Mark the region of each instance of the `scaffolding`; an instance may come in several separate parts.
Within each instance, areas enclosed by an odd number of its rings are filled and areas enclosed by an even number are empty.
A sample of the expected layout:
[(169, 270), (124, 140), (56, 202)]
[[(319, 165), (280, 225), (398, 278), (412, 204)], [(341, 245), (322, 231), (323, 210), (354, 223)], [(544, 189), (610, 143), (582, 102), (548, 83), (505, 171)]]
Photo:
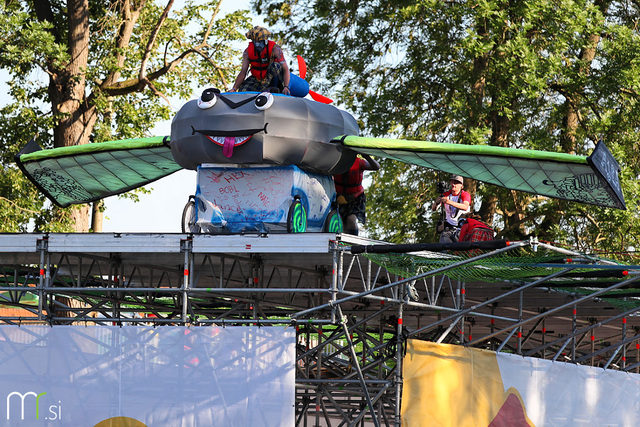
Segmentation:
[[(217, 326), (278, 325), (297, 328), (296, 425), (352, 425), (399, 426), (402, 388), (402, 359), (405, 340), (411, 338), (475, 347), (573, 363), (637, 372), (640, 366), (640, 325), (637, 286), (640, 267), (593, 258), (534, 241), (518, 242), (502, 248), (478, 252), (434, 268), (423, 262), (412, 274), (401, 276), (366, 253), (352, 249), (385, 244), (358, 237), (328, 233), (220, 235), (107, 233), (75, 234), (0, 234), (0, 261), (3, 271), (0, 296), (3, 307), (1, 325), (40, 324), (59, 325), (72, 324)], [(485, 268), (477, 263), (517, 249), (537, 250), (541, 247), (562, 255), (565, 262), (535, 267), (550, 273), (526, 279), (493, 282), (470, 280), (462, 273), (472, 268)], [(581, 270), (579, 285), (568, 287), (557, 279), (576, 275)], [(442, 253), (424, 251), (414, 255), (423, 260), (443, 257)]]

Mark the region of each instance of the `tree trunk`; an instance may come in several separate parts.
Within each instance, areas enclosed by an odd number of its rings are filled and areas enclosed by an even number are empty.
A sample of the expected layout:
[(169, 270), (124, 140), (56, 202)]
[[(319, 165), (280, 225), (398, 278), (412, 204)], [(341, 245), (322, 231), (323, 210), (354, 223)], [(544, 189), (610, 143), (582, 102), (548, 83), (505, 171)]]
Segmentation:
[(103, 222), (103, 209), (102, 211), (103, 201), (101, 200), (92, 203), (92, 213), (91, 230), (96, 233), (102, 232)]
[(89, 232), (89, 217), (90, 205), (83, 204), (75, 206), (71, 210), (71, 217), (73, 221), (74, 227), (75, 232)]
[[(489, 54), (485, 54), (475, 57), (473, 63), (473, 79), (471, 91), (472, 95), (472, 100), (470, 103), (470, 127), (477, 128), (482, 126), (484, 118), (482, 113), (486, 84), (485, 74), (488, 62)], [(473, 179), (465, 179), (464, 188), (471, 196), (471, 206), (470, 213), (479, 210), (473, 205), (477, 191), (477, 181)], [(479, 37), (488, 37), (488, 33), (485, 24), (480, 21), (477, 28)], [(487, 215), (491, 217), (491, 224), (493, 216), (492, 213)]]
[[(84, 72), (88, 65), (89, 42), (89, 7), (88, 0), (67, 0), (69, 30), (67, 43), (70, 59), (63, 67), (55, 68), (52, 63), (49, 67), (51, 71), (49, 87), (49, 93), (52, 103), (52, 110), (54, 115), (59, 121), (54, 130), (54, 147), (64, 147), (88, 143), (96, 120), (94, 108), (88, 106), (85, 101), (86, 82)], [(89, 207), (85, 204), (71, 210), (75, 232), (87, 232), (89, 228)]]
[[(580, 87), (572, 93), (566, 94), (565, 106), (564, 129), (561, 140), (561, 147), (563, 152), (575, 155), (577, 147), (577, 133), (580, 121), (580, 104), (579, 99), (582, 95), (584, 88)], [(600, 34), (595, 33), (588, 36), (586, 41), (585, 48), (580, 51), (579, 58), (579, 75), (586, 76), (590, 74), (591, 66), (596, 54), (596, 49), (601, 39)], [(594, 4), (598, 7), (604, 16), (606, 16), (608, 8), (611, 3), (611, 0), (596, 0)]]

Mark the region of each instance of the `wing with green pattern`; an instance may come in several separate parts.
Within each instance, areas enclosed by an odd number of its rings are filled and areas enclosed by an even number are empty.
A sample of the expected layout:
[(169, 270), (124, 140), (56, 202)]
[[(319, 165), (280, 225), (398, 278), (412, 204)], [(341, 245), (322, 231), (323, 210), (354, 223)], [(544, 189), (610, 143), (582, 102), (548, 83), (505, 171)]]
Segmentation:
[(626, 208), (618, 177), (620, 169), (618, 164), (604, 144), (600, 142), (589, 157), (559, 153), (479, 145), (469, 145), (348, 136), (333, 139), (356, 152), (382, 157), (462, 176), (510, 189), (589, 204), (622, 209)]
[(29, 179), (51, 200), (57, 205), (64, 207), (74, 204), (90, 202), (138, 188), (182, 169), (173, 159), (169, 145), (169, 137), (154, 137), (114, 141), (42, 150), (33, 139), (16, 156), (17, 164)]

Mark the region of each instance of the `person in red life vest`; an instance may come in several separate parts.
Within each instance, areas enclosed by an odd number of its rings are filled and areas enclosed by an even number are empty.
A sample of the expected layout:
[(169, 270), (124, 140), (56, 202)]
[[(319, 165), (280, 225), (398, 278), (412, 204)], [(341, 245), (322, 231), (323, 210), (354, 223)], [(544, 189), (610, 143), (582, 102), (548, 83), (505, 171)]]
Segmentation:
[(463, 190), (463, 177), (458, 175), (452, 175), (450, 179), (450, 190), (444, 193), (436, 199), (432, 206), (432, 210), (434, 211), (441, 207), (444, 207), (444, 220), (438, 226), (438, 232), (440, 232), (440, 243), (449, 243), (458, 241), (458, 235), (460, 230), (458, 222), (462, 215), (469, 212), (471, 197), (469, 193)]
[(380, 170), (380, 164), (368, 155), (362, 155), (362, 158), (357, 157), (349, 171), (342, 174), (334, 175), (334, 180), (339, 208), (339, 212), (344, 224), (344, 232), (349, 234), (358, 235), (358, 219), (362, 224), (366, 224), (366, 197), (362, 183), (364, 176), (364, 171), (369, 170)]
[(462, 225), (460, 230), (459, 239), (460, 242), (469, 241), (469, 242), (494, 240), (494, 231), (492, 227), (481, 221), (481, 217), (476, 214), (470, 214), (467, 218), (463, 218), (460, 222)]
[[(260, 26), (256, 26), (245, 34), (251, 41), (243, 53), (243, 57), (241, 69), (230, 92), (236, 92), (255, 91), (259, 92), (268, 91), (282, 93), (289, 96), (290, 71), (283, 54), (281, 47), (274, 42), (269, 40), (271, 33), (266, 29)], [(248, 70), (251, 74), (246, 78)]]

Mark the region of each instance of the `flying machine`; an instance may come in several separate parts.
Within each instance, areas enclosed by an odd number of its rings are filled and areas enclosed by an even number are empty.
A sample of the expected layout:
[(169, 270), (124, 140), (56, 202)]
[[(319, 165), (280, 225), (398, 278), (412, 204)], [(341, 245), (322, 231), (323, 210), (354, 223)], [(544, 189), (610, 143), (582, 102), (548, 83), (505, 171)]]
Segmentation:
[(123, 140), (43, 150), (32, 139), (15, 157), (17, 164), (29, 179), (55, 204), (62, 207), (94, 201), (143, 186), (184, 168), (198, 170), (196, 192), (184, 208), (183, 231), (218, 233), (267, 232), (342, 231), (342, 225), (336, 210), (336, 196), (331, 175), (347, 172), (358, 153), (388, 158), (481, 181), (510, 189), (600, 206), (626, 209), (618, 177), (619, 166), (603, 142), (598, 143), (590, 156), (500, 147), (361, 137), (355, 118), (347, 112), (327, 103), (327, 99), (314, 93), (321, 103), (305, 95), (310, 92), (303, 79), (296, 76), (294, 80), (303, 87), (292, 96), (266, 92), (224, 93), (214, 89), (205, 89), (199, 98), (187, 102), (173, 117), (170, 136)]

